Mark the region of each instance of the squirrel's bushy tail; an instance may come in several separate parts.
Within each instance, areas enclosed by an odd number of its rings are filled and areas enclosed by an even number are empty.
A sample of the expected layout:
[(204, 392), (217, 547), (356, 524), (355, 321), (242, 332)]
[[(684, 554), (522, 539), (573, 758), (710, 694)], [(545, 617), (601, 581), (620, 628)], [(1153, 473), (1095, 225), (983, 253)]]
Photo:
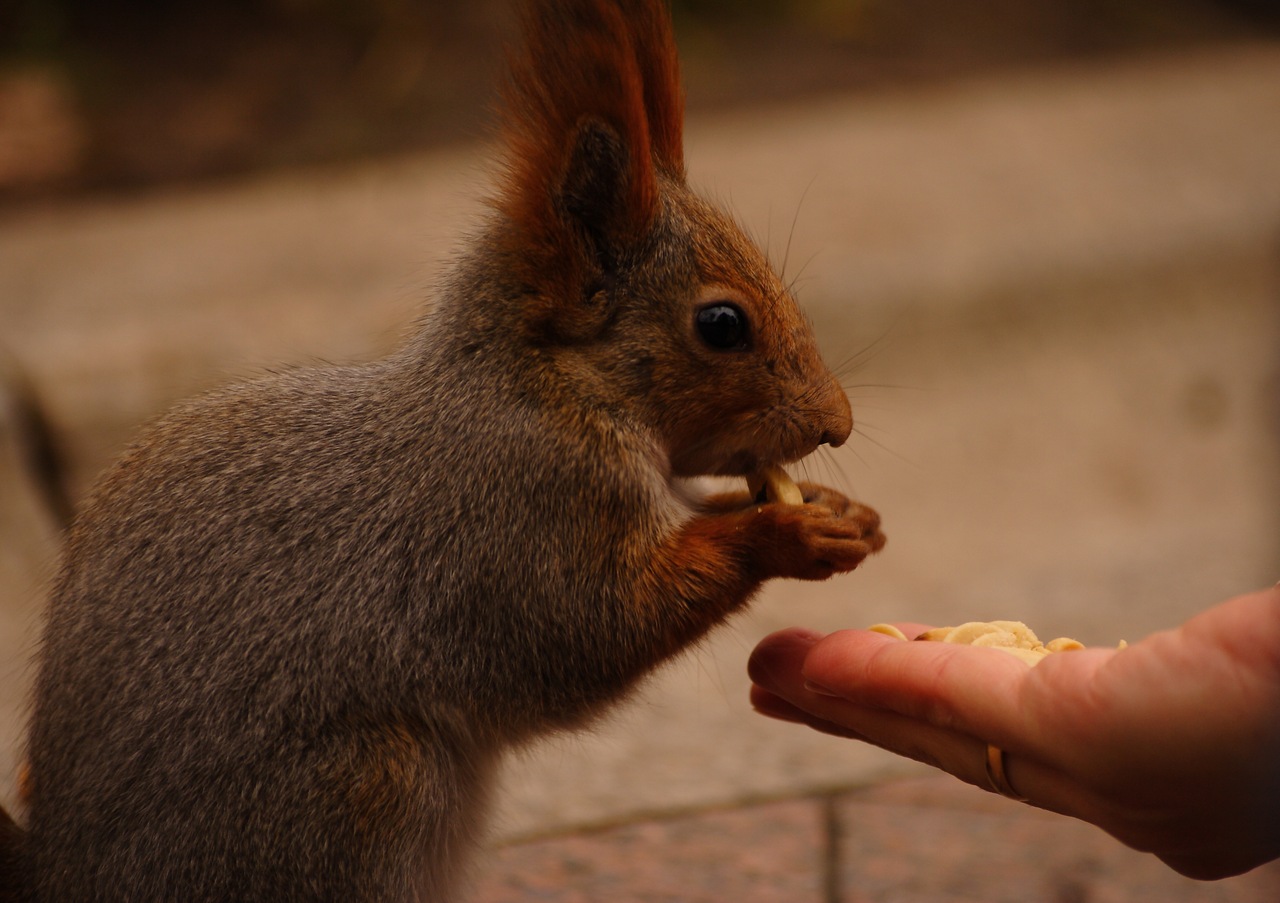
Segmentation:
[(8, 441), (25, 477), (46, 507), (54, 523), (60, 528), (68, 528), (73, 512), (72, 494), (68, 485), (66, 460), (48, 411), (30, 375), (4, 346), (0, 344), (0, 442)]

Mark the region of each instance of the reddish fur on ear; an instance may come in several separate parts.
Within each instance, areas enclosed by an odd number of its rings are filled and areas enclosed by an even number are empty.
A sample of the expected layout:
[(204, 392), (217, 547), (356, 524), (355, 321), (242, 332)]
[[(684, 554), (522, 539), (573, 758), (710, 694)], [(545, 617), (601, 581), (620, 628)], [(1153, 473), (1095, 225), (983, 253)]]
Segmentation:
[(560, 196), (571, 156), (583, 124), (602, 125), (617, 136), (626, 155), (624, 185), (615, 223), (626, 233), (639, 234), (651, 220), (658, 205), (657, 170), (682, 179), (682, 101), (675, 45), (665, 4), (660, 0), (526, 0), (522, 4), (523, 46), (510, 55), (501, 126), (506, 146), (507, 180), (497, 201), (499, 207), (547, 250), (572, 247)]
[(652, 155), (656, 164), (670, 176), (683, 180), (685, 174), (683, 152), (684, 99), (680, 76), (679, 59), (669, 13), (663, 0), (619, 0), (619, 4), (631, 27), (637, 62), (641, 71)]

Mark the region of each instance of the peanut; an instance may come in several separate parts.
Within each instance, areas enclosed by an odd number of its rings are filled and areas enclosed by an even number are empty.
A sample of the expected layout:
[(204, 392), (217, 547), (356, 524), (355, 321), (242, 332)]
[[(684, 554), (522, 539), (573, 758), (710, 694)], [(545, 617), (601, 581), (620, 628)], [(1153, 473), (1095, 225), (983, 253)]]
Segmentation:
[[(1029, 665), (1037, 664), (1050, 654), (1077, 650), (1085, 648), (1079, 641), (1062, 636), (1043, 644), (1025, 622), (998, 620), (987, 622), (967, 622), (958, 626), (933, 628), (915, 637), (915, 641), (928, 641), (998, 648), (1021, 659)], [(867, 629), (891, 636), (904, 641), (908, 639), (898, 628), (890, 624), (881, 623), (872, 625)], [(1123, 649), (1127, 644), (1122, 640), (1117, 648)]]
[(766, 464), (756, 473), (747, 478), (749, 489), (753, 497), (759, 497), (761, 490), (765, 490), (765, 496), (769, 501), (793, 505), (804, 505), (803, 494), (787, 473), (777, 464)]

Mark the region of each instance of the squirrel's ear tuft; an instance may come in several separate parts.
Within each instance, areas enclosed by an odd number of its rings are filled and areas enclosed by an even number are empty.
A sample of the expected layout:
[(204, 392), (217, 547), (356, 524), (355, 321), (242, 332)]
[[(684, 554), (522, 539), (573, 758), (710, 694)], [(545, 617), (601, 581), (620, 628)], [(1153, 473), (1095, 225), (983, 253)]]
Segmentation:
[(630, 26), (633, 44), (644, 90), (646, 117), (649, 129), (651, 151), (655, 164), (673, 178), (683, 181), (685, 174), (683, 151), (684, 98), (680, 75), (679, 58), (668, 9), (664, 0), (619, 0), (619, 5)]
[[(599, 281), (599, 268), (607, 268), (622, 246), (644, 234), (659, 210), (658, 173), (683, 179), (682, 130), (683, 107), (675, 45), (664, 0), (526, 0), (522, 5), (524, 44), (510, 54), (500, 126), (506, 149), (506, 177), (495, 203), (528, 239), (528, 250), (563, 259), (531, 261), (544, 276), (563, 275), (564, 287)], [(577, 270), (589, 256), (596, 274), (570, 273), (564, 267)]]

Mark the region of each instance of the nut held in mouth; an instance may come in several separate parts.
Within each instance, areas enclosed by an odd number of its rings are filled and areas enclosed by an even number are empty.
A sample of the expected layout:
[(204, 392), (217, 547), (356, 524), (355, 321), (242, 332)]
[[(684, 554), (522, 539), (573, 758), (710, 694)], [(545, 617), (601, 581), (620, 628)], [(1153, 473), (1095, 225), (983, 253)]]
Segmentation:
[(767, 501), (785, 504), (798, 505), (804, 504), (803, 494), (795, 483), (781, 467), (775, 464), (765, 464), (755, 473), (747, 478), (749, 490), (754, 498), (759, 498), (763, 489)]

